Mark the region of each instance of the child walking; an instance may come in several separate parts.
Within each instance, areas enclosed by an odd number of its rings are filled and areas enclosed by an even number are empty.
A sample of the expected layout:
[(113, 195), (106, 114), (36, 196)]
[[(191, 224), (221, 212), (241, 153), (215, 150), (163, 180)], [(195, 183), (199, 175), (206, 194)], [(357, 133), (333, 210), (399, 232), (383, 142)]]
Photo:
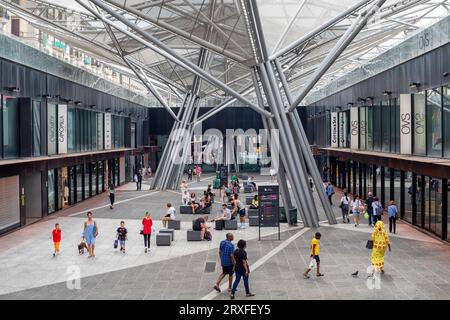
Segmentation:
[(320, 277), (325, 275), (320, 273), (320, 268), (319, 247), (319, 241), (321, 238), (321, 234), (318, 232), (316, 232), (314, 237), (311, 242), (311, 250), (310, 254), (311, 260), (310, 264), (308, 268), (303, 275), (306, 279), (310, 278), (308, 274), (314, 266), (316, 263), (317, 267), (317, 272), (315, 276)]
[(127, 230), (125, 227), (125, 222), (123, 221), (120, 222), (120, 227), (117, 229), (116, 238), (119, 241), (120, 245), (120, 251), (123, 253), (125, 253), (125, 243), (127, 239)]
[(57, 223), (56, 222), (55, 227), (52, 231), (52, 237), (54, 245), (54, 250), (53, 257), (55, 257), (59, 253), (61, 238), (61, 231), (59, 223)]

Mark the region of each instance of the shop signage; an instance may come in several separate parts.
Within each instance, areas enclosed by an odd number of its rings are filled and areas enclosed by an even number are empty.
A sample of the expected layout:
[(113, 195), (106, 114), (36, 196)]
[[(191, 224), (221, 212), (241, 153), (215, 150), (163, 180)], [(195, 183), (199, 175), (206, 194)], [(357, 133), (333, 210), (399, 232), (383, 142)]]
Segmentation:
[(106, 150), (110, 150), (112, 147), (112, 136), (111, 127), (112, 117), (111, 113), (105, 113), (104, 116), (104, 142), (105, 140), (104, 149)]
[(409, 94), (401, 94), (400, 97), (400, 154), (412, 154), (412, 128), (411, 97), (413, 97)]
[(49, 155), (53, 155), (56, 154), (57, 138), (57, 120), (56, 105), (52, 104), (48, 104), (47, 112), (48, 140), (48, 150), (47, 150)]
[(413, 117), (414, 147), (413, 153), (416, 155), (426, 155), (425, 126), (425, 116), (426, 98), (425, 94), (414, 94)]
[(57, 132), (58, 138), (58, 152), (59, 154), (63, 154), (67, 153), (67, 105), (63, 104), (59, 104), (58, 107), (58, 134)]
[(339, 147), (343, 148), (347, 148), (348, 147), (346, 143), (347, 131), (347, 113), (345, 112), (339, 112), (338, 116), (339, 130), (338, 128), (339, 134)]
[(366, 112), (367, 108), (365, 107), (360, 107), (359, 110), (359, 130), (360, 134), (359, 141), (359, 149), (364, 150), (366, 149), (367, 126), (366, 116)]
[(259, 186), (258, 189), (259, 209), (260, 227), (278, 227), (280, 222), (279, 221), (279, 185), (271, 185), (269, 186)]
[(350, 116), (351, 144), (351, 149), (357, 150), (359, 147), (359, 116), (358, 114), (359, 108), (355, 107), (350, 109)]
[(338, 133), (338, 113), (336, 112), (331, 112), (331, 147), (335, 147), (334, 148), (338, 147), (338, 138), (339, 140)]
[(97, 146), (98, 150), (103, 150), (104, 146), (104, 142), (103, 138), (104, 132), (103, 117), (103, 113), (97, 113)]

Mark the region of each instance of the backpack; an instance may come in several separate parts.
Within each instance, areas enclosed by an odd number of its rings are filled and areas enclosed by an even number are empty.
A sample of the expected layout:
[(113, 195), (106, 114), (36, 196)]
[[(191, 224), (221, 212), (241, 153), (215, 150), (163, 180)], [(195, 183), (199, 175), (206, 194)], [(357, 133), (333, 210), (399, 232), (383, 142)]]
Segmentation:
[(376, 215), (382, 215), (384, 211), (381, 205), (377, 204), (376, 213)]
[(210, 241), (212, 240), (212, 236), (211, 232), (207, 231), (205, 232), (205, 236), (204, 236), (206, 240)]

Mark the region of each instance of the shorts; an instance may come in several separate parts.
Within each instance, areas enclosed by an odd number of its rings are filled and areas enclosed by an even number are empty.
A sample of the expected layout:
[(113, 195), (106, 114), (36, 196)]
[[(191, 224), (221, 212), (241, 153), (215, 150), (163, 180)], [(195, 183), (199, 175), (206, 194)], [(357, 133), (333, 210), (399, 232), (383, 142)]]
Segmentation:
[(59, 251), (60, 246), (60, 242), (54, 242), (54, 247), (55, 251)]
[(360, 214), (360, 212), (356, 211), (355, 210), (352, 214), (353, 216), (358, 217)]
[(125, 246), (125, 242), (127, 241), (124, 240), (119, 240), (120, 246), (123, 247)]
[(228, 275), (231, 276), (234, 274), (233, 266), (222, 266), (222, 274)]
[(241, 209), (240, 211), (239, 209), (239, 216), (241, 217), (245, 217), (246, 213), (245, 214), (245, 209)]
[(317, 256), (313, 256), (313, 257), (319, 265), (320, 261), (320, 259), (319, 255), (315, 255)]

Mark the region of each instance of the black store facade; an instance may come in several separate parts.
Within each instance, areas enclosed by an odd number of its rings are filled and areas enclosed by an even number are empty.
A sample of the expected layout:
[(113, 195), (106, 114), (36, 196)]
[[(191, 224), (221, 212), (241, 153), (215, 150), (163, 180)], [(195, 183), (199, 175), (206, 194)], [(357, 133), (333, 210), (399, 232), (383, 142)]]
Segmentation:
[(109, 184), (119, 185), (132, 180), (132, 175), (126, 172), (134, 170), (143, 164), (143, 157), (149, 157), (149, 120), (148, 108), (131, 102), (34, 69), (5, 60), (0, 59), (0, 91), (1, 95), (0, 132), (0, 234), (25, 225), (65, 208), (106, 191)]

